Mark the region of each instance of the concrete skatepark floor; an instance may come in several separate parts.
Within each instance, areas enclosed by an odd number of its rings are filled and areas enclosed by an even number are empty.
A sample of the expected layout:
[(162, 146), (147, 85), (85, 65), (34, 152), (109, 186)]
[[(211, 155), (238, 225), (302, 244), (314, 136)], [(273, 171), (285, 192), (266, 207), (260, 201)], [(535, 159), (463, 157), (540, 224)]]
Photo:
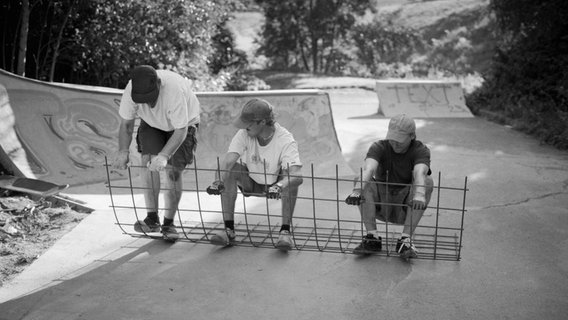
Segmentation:
[[(161, 241), (131, 238), (120, 233), (113, 223), (108, 207), (108, 196), (101, 185), (84, 186), (70, 191), (97, 209), (9, 285), (1, 289), (0, 319), (151, 319), (158, 318), (225, 319), (368, 319), (457, 319), (562, 319), (568, 312), (568, 234), (565, 229), (568, 222), (568, 154), (545, 146), (522, 134), (478, 118), (460, 119), (417, 119), (418, 137), (432, 148), (433, 172), (441, 171), (445, 185), (460, 185), (466, 175), (470, 178), (462, 262), (420, 260), (407, 263), (397, 258), (376, 257), (358, 258), (352, 255), (293, 251), (285, 255), (275, 250), (240, 247), (222, 249), (205, 244), (178, 243), (169, 245)], [(345, 160), (353, 170), (357, 170), (370, 143), (384, 135), (389, 120), (376, 115), (376, 103), (372, 101), (357, 108), (348, 106), (369, 92), (353, 89), (330, 91), (334, 123)]]

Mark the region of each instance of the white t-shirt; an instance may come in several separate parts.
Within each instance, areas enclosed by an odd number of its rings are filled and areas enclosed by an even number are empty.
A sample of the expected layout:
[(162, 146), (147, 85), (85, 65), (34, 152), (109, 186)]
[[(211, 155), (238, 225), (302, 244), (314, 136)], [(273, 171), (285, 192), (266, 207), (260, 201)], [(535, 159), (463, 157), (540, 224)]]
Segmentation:
[(191, 84), (189, 80), (184, 78), (178, 74), (168, 70), (156, 70), (159, 78), (161, 79), (160, 91), (155, 108), (150, 108), (148, 104), (144, 103), (138, 104), (133, 101), (131, 96), (132, 82), (129, 81), (123, 93), (120, 104), (119, 113), (122, 118), (128, 120), (133, 120), (137, 116), (152, 127), (165, 131), (171, 131), (199, 123), (200, 119), (200, 105), (198, 99), (191, 89)]
[[(237, 132), (229, 145), (228, 152), (238, 153), (242, 161), (247, 167), (250, 173), (250, 177), (256, 182), (260, 184), (274, 184), (277, 180), (277, 176), (281, 168), (286, 168), (289, 166), (302, 166), (299, 155), (298, 146), (292, 134), (275, 122), (275, 132), (271, 141), (265, 146), (261, 146), (256, 138), (252, 138), (248, 136), (246, 129), (242, 129)], [(266, 163), (266, 178), (264, 174), (264, 163)]]

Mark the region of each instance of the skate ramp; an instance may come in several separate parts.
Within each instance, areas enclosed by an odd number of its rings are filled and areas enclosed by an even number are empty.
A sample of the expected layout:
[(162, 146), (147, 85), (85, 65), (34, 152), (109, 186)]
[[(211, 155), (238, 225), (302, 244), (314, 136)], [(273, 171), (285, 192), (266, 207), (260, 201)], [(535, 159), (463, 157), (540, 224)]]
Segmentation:
[(386, 80), (382, 81), (376, 81), (376, 90), (379, 100), (379, 108), (378, 112), (389, 118), (395, 115), (404, 113), (416, 118), (472, 118), (473, 115), (466, 105), (463, 94), (463, 90), (460, 82), (437, 81), (427, 80)]
[[(25, 78), (0, 70), (0, 84), (6, 88), (7, 97), (2, 97), (3, 101), (9, 101), (15, 122), (13, 130), (26, 155), (25, 163), (4, 157), (0, 158), (8, 166), (27, 167), (33, 177), (59, 184), (82, 185), (106, 181), (105, 158), (117, 150), (117, 139), (120, 120), (118, 113), (122, 90), (108, 88), (49, 83)], [(342, 156), (335, 130), (328, 94), (317, 90), (293, 91), (230, 92), (208, 93), (197, 93), (202, 109), (195, 166), (202, 168), (216, 168), (217, 158), (224, 153), (237, 129), (231, 125), (245, 101), (253, 97), (261, 97), (273, 103), (276, 109), (277, 121), (292, 132), (298, 142), (305, 173), (313, 173), (317, 175), (335, 174), (337, 166), (340, 176), (353, 174)], [(121, 173), (113, 173), (112, 179), (124, 178)], [(136, 157), (133, 162), (140, 163)], [(134, 142), (130, 150), (135, 148)]]

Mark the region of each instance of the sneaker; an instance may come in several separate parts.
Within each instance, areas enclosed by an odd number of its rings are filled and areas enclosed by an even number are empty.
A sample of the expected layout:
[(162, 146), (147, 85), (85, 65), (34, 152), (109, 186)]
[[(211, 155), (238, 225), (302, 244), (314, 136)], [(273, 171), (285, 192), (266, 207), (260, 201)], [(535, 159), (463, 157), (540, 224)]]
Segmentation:
[(137, 232), (146, 233), (159, 232), (160, 230), (160, 223), (153, 220), (148, 217), (147, 217), (142, 221), (143, 220), (138, 220), (134, 225), (134, 230)]
[(292, 242), (290, 234), (290, 231), (286, 230), (282, 230), (279, 235), (279, 237), (275, 247), (283, 251), (288, 251), (292, 249)]
[(215, 234), (210, 238), (210, 242), (215, 245), (225, 246), (232, 245), (235, 241), (236, 236), (235, 231), (230, 229), (226, 229), (225, 231), (220, 231)]
[(162, 226), (161, 230), (164, 240), (172, 242), (175, 242), (179, 237), (177, 230), (174, 225), (169, 225), (167, 226)]
[(400, 257), (406, 259), (413, 258), (417, 258), (417, 254), (418, 252), (415, 247), (413, 243), (409, 237), (400, 237), (402, 238), (398, 239), (396, 247), (396, 251), (398, 252)]
[(360, 245), (353, 249), (353, 253), (356, 254), (368, 254), (380, 252), (382, 249), (382, 239), (379, 235), (378, 239), (373, 236), (374, 235), (368, 234), (363, 239)]

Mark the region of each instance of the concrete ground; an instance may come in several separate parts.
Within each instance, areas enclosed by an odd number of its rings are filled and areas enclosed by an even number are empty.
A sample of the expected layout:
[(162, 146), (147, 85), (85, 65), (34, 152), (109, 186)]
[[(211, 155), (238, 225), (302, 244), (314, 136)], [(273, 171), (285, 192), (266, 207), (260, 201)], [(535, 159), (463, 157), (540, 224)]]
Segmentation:
[[(442, 185), (461, 187), (467, 175), (468, 181), (462, 260), (457, 262), (418, 260), (408, 263), (395, 257), (374, 256), (362, 258), (347, 254), (295, 251), (283, 254), (276, 250), (247, 247), (220, 248), (212, 245), (178, 242), (172, 245), (159, 240), (135, 238), (122, 234), (114, 222), (107, 191), (102, 184), (72, 189), (70, 196), (86, 201), (97, 210), (66, 235), (18, 277), (0, 289), (0, 319), (206, 319), (544, 319), (564, 319), (568, 313), (568, 170), (568, 154), (540, 144), (532, 138), (508, 128), (477, 118), (461, 119), (417, 119), (418, 138), (428, 144), (432, 151), (432, 171), (442, 173)], [(385, 135), (388, 120), (376, 115), (376, 95), (370, 91), (351, 89), (330, 91), (335, 126), (344, 156), (355, 172), (360, 167), (369, 143)]]

